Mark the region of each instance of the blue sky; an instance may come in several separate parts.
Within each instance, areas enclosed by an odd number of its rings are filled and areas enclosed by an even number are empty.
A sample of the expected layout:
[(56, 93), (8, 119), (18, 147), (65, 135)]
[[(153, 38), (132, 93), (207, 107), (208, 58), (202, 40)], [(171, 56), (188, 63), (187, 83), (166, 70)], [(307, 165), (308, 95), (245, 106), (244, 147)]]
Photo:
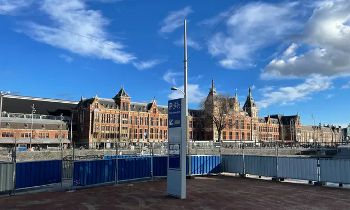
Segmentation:
[(189, 87), (190, 107), (197, 108), (198, 104), (207, 94), (213, 78), (218, 92), (232, 95), (237, 91), (242, 106), (249, 86), (253, 86), (253, 95), (260, 109), (260, 116), (278, 113), (287, 115), (300, 113), (303, 124), (313, 124), (313, 116), (316, 123), (336, 124), (345, 125), (349, 123), (350, 110), (348, 106), (350, 95), (350, 2), (345, 0), (313, 1), (219, 1), (173, 1), (101, 0), (0, 0), (0, 72), (1, 78), (0, 89), (22, 95), (79, 100), (81, 96), (112, 98), (123, 85), (134, 101), (145, 102), (155, 99), (161, 104), (165, 104), (169, 98), (179, 97), (178, 93), (169, 91), (171, 86), (182, 86), (183, 58), (182, 37), (184, 17), (188, 19), (189, 71)]

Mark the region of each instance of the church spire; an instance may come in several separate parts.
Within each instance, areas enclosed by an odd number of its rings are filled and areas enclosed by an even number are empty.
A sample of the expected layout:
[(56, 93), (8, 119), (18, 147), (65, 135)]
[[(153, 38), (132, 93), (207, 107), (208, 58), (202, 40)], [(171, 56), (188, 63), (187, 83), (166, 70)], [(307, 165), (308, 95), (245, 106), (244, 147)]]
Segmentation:
[(237, 87), (235, 90), (235, 95), (233, 99), (233, 108), (235, 112), (238, 112), (240, 109), (240, 105), (238, 100)]
[(252, 89), (253, 88), (249, 87), (248, 94), (246, 101), (243, 107), (243, 110), (247, 112), (249, 116), (253, 117), (257, 117), (258, 115), (258, 109), (253, 98), (252, 93)]
[(216, 93), (215, 87), (214, 84), (214, 80), (212, 79), (211, 87), (210, 92), (212, 93)]
[(248, 97), (251, 98), (252, 98), (252, 90), (251, 85), (249, 88)]

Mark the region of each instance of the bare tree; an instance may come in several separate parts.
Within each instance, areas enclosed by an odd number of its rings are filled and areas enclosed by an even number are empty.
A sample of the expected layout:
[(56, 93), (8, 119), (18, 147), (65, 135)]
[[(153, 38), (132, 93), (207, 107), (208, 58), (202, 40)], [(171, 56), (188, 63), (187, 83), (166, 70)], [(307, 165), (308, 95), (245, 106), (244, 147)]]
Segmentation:
[(230, 106), (231, 108), (230, 100), (228, 96), (220, 95), (214, 95), (210, 98), (208, 98), (201, 105), (203, 112), (205, 120), (206, 127), (208, 126), (215, 127), (218, 133), (218, 140), (220, 143), (221, 139), (221, 134), (223, 130), (227, 125), (228, 124), (227, 119), (228, 116), (230, 112)]

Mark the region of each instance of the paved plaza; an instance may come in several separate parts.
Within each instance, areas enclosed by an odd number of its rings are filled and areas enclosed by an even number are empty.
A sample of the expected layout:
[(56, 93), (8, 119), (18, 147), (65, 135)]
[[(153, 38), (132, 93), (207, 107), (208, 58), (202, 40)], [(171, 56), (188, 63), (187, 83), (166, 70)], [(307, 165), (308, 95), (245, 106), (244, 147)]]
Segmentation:
[(166, 179), (151, 181), (139, 182), (97, 187), (67, 192), (44, 192), (29, 194), (25, 194), (8, 197), (0, 197), (0, 205), (1, 209), (71, 209), (77, 210), (82, 209), (92, 210), (97, 209), (164, 209), (168, 210), (173, 209), (179, 210), (180, 209), (350, 209), (350, 190), (342, 188), (324, 187), (302, 184), (278, 182), (267, 180), (234, 177), (230, 176), (212, 176), (208, 177), (198, 177), (187, 180), (188, 186), (188, 197), (185, 201), (166, 196)]

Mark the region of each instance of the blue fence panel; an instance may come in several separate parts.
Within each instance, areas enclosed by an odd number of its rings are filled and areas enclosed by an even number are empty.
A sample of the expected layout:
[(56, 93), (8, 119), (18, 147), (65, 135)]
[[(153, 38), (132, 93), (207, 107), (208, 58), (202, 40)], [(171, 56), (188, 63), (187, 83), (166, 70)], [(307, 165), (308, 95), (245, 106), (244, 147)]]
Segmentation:
[(153, 176), (167, 176), (167, 166), (168, 156), (157, 156), (153, 157)]
[[(206, 155), (202, 156), (198, 155), (199, 156), (187, 156), (186, 159), (186, 174), (189, 175), (189, 158), (191, 158), (191, 174), (194, 175), (201, 175), (213, 173), (220, 173), (221, 171), (221, 160), (220, 156), (214, 156)], [(167, 176), (167, 165), (168, 157), (166, 156), (161, 156), (157, 157), (153, 157), (153, 175), (156, 176)]]
[(277, 172), (276, 157), (270, 156), (260, 156), (250, 155), (246, 155), (245, 157), (244, 155), (245, 169), (245, 173), (248, 174), (271, 177), (275, 177), (277, 176)]
[(151, 177), (151, 157), (138, 157), (136, 158), (130, 158), (118, 159), (118, 180), (130, 180), (135, 179), (146, 178)]
[(238, 173), (242, 174), (244, 173), (244, 169), (243, 156), (241, 155), (224, 155), (222, 156), (223, 172), (234, 173)]
[(221, 171), (221, 160), (220, 156), (203, 155), (199, 155), (197, 156), (191, 156), (191, 174), (194, 175), (201, 175), (213, 173), (220, 173)]
[(115, 160), (93, 160), (89, 161), (80, 161), (74, 162), (74, 169), (73, 180), (74, 186), (83, 186), (104, 183), (111, 182), (115, 180), (116, 162)]
[(337, 183), (350, 184), (350, 160), (348, 159), (320, 159), (320, 181), (325, 182), (332, 182)]
[(48, 161), (25, 162), (16, 163), (16, 188), (24, 188), (44, 185), (61, 182), (62, 160), (52, 160)]
[(296, 179), (313, 181), (317, 181), (318, 180), (317, 167), (317, 159), (315, 158), (299, 157), (279, 157), (278, 160), (278, 177), (281, 178), (289, 178)]

